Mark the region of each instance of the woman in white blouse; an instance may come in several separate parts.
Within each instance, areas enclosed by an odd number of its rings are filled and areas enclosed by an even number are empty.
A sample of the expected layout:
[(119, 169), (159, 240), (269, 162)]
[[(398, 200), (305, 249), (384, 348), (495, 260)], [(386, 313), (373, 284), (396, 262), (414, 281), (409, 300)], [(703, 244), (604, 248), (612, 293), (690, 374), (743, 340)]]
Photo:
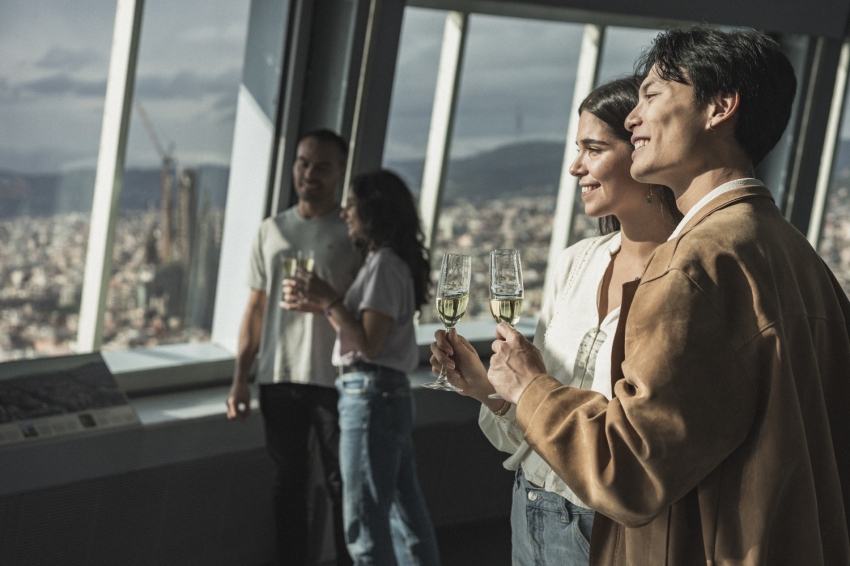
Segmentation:
[[(664, 242), (682, 217), (669, 188), (638, 183), (630, 177), (632, 145), (624, 120), (637, 103), (640, 80), (631, 77), (612, 81), (594, 90), (580, 105), (577, 138), (579, 153), (569, 172), (578, 179), (587, 216), (598, 218), (601, 235), (581, 241), (561, 252), (556, 265), (554, 283), (544, 298), (534, 343), (542, 352), (548, 372), (566, 385), (595, 390), (611, 398), (611, 343), (618, 322), (623, 283), (639, 278), (650, 255), (658, 245)], [(512, 557), (514, 566), (587, 565), (593, 513), (527, 444), (515, 422), (515, 407), (506, 401), (488, 399), (489, 394), (494, 392), (478, 355), (461, 335), (439, 331), (432, 347), (431, 365), (436, 373), (445, 364), (450, 382), (482, 403), (479, 423), (484, 433), (497, 449), (511, 454), (503, 466), (516, 472), (512, 510)]]

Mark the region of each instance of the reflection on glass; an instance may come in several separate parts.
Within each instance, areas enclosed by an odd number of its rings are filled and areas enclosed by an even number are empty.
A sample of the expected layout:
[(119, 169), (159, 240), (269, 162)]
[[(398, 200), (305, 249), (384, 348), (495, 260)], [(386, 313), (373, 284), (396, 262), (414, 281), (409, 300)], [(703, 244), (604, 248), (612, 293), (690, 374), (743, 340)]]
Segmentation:
[(419, 194), (422, 178), (443, 35), (447, 11), (407, 7), (404, 13), (390, 108), (383, 160), (383, 167), (396, 171), (405, 181), (415, 195)]
[(111, 350), (209, 340), (217, 276), (237, 96), (242, 73), (250, 5), (249, 0), (183, 1), (147, 0), (145, 8), (120, 210), (116, 226), (112, 271), (105, 312), (103, 350)]
[(621, 27), (617, 26), (606, 26), (597, 76), (596, 87), (614, 79), (634, 73), (634, 64), (640, 53), (651, 45), (654, 38), (664, 30)]
[(79, 4), (56, 0), (4, 0), (0, 5), (0, 153), (0, 361), (67, 354), (76, 337), (94, 181), (115, 10), (115, 0), (94, 0)]
[(836, 145), (835, 157), (824, 211), (820, 237), (817, 248), (818, 252), (833, 272), (846, 293), (850, 294), (850, 103), (850, 91), (845, 99), (842, 131)]
[[(633, 74), (635, 61), (640, 53), (649, 46), (660, 30), (607, 26), (605, 32), (597, 76), (596, 87), (614, 79)], [(589, 218), (584, 213), (584, 204), (579, 191), (576, 191), (573, 206), (573, 215), (568, 245), (571, 245), (583, 239), (599, 235), (598, 223), (596, 219)]]
[[(448, 250), (475, 256), (475, 265), (488, 265), (490, 249), (515, 248), (522, 251), (525, 283), (525, 315), (535, 317), (540, 308), (557, 191), (563, 160), (565, 137), (583, 29), (582, 25), (472, 14), (469, 21), (467, 44), (460, 81), (457, 116), (452, 137), (445, 192), (438, 224), (435, 229), (435, 247), (431, 257), (438, 258)], [(490, 320), (488, 274), (486, 269), (473, 271), (468, 316), (470, 320)], [(434, 322), (433, 314), (426, 311), (420, 319), (424, 322)]]

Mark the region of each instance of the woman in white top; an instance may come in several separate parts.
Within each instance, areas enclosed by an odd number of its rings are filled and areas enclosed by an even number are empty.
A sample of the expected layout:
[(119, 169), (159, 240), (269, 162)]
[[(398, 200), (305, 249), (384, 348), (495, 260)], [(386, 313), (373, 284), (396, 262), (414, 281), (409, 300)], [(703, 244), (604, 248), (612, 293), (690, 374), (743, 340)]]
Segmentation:
[(381, 170), (354, 177), (342, 215), (349, 227), (349, 234), (365, 254), (363, 265), (343, 298), (319, 277), (308, 276), (304, 282), (285, 280), (283, 307), (324, 312), (337, 332), (332, 362), (339, 368), (340, 462), (343, 484), (343, 519), (346, 544), (355, 565), (440, 566), (434, 530), (417, 479), (412, 440), (413, 410), (408, 373), (417, 367), (420, 360), (412, 317), (428, 297), (430, 269), (415, 202), (408, 188), (396, 174)]
[[(586, 215), (599, 218), (600, 236), (581, 241), (562, 252), (555, 267), (554, 283), (544, 299), (533, 343), (541, 350), (548, 372), (566, 385), (595, 390), (611, 398), (611, 343), (617, 325), (623, 283), (639, 278), (653, 249), (665, 241), (681, 218), (671, 191), (665, 187), (645, 185), (630, 178), (632, 145), (624, 120), (637, 103), (639, 79), (629, 78), (615, 80), (594, 90), (579, 107), (578, 154), (569, 172), (578, 178)], [(439, 330), (432, 348), (431, 364), (436, 373), (445, 364), (450, 382), (482, 403), (479, 423), (484, 434), (498, 449), (512, 454), (503, 465), (516, 472), (512, 512), (512, 557), (514, 566), (587, 565), (593, 513), (527, 444), (515, 422), (515, 407), (506, 401), (488, 399), (487, 395), (494, 392), (478, 355), (463, 337)]]

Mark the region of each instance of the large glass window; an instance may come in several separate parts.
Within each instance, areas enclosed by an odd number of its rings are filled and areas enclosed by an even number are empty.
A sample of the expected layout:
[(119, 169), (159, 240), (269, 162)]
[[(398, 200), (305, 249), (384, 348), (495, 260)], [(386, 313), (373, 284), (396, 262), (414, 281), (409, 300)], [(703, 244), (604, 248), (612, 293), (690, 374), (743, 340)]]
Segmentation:
[(30, 357), (67, 354), (76, 336), (94, 181), (115, 12), (115, 0), (82, 0), (76, 3), (59, 0), (4, 0), (0, 5), (0, 195), (0, 361)]
[(833, 167), (829, 183), (819, 241), (817, 248), (819, 253), (833, 272), (846, 293), (850, 294), (850, 89), (845, 98), (839, 138), (836, 143)]
[(439, 62), (446, 16), (446, 11), (407, 7), (404, 14), (390, 110), (382, 165), (397, 172), (405, 181), (415, 194), (419, 193), (423, 172)]
[(208, 340), (211, 328), (237, 98), (241, 78), (250, 5), (249, 0), (186, 0), (176, 3), (159, 0), (148, 0), (145, 5), (121, 202), (116, 226), (112, 274), (108, 292), (104, 323), (103, 350), (111, 350)]
[[(473, 280), (467, 320), (490, 320), (488, 304), (488, 253), (497, 248), (521, 249), (526, 298), (524, 318), (535, 318), (540, 307), (558, 185), (563, 161), (565, 135), (583, 29), (583, 25), (472, 14), (469, 19), (467, 44), (459, 87), (458, 104), (441, 213), (435, 230), (434, 261), (438, 267), (442, 252), (459, 251), (473, 256)], [(426, 308), (422, 320), (434, 321), (434, 314)]]

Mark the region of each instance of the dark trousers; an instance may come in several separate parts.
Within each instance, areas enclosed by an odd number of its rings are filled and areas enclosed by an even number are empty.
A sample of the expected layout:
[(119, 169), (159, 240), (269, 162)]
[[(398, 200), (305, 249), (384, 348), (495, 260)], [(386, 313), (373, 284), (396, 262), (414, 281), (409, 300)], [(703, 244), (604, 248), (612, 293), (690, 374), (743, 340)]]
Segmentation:
[(301, 566), (308, 564), (308, 529), (307, 496), (313, 492), (309, 488), (308, 441), (310, 430), (314, 429), (320, 452), (325, 475), (325, 483), (332, 502), (334, 518), (334, 535), (338, 566), (353, 564), (347, 552), (343, 531), (342, 512), (342, 485), (339, 464), (338, 394), (334, 388), (292, 383), (277, 383), (260, 385), (260, 406), (264, 421), (267, 448), (278, 469), (274, 496), (278, 557), (278, 565)]

